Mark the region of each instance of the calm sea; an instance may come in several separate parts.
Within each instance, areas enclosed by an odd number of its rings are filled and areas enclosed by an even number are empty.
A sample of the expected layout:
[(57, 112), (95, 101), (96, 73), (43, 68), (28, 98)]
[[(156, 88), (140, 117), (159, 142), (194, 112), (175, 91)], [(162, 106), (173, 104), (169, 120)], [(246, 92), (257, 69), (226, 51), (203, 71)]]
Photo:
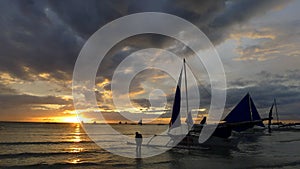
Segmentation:
[[(0, 123), (0, 168), (101, 168), (109, 169), (118, 168), (168, 168), (172, 169), (181, 168), (269, 168), (300, 168), (300, 138), (299, 131), (274, 131), (271, 135), (267, 134), (263, 134), (259, 136), (248, 136), (243, 138), (237, 149), (227, 148), (219, 148), (215, 147), (210, 149), (196, 150), (171, 150), (157, 156), (143, 159), (134, 159), (122, 157), (113, 154), (102, 149), (88, 138), (80, 126), (76, 124), (57, 124), (35, 123)], [(145, 125), (141, 126), (133, 125), (115, 125), (114, 127), (121, 132), (133, 137), (135, 131), (139, 130), (144, 132), (146, 137), (152, 135), (148, 131), (158, 132), (167, 128), (165, 125)]]

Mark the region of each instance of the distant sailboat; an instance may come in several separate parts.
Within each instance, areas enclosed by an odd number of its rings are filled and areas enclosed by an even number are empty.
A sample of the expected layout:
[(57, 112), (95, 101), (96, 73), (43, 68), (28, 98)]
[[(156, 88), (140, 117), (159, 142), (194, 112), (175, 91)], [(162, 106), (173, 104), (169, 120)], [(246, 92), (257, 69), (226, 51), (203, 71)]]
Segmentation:
[(270, 110), (270, 113), (271, 115), (273, 111), (273, 107), (275, 107), (275, 110), (277, 122), (273, 123), (270, 120), (269, 123), (269, 132), (271, 132), (271, 130), (280, 131), (298, 130), (300, 130), (300, 123), (293, 122), (287, 123), (286, 123), (279, 121), (279, 117), (278, 112), (276, 99), (274, 99), (274, 101)]
[(142, 125), (143, 123), (142, 124), (142, 120), (143, 119), (139, 120), (138, 125)]

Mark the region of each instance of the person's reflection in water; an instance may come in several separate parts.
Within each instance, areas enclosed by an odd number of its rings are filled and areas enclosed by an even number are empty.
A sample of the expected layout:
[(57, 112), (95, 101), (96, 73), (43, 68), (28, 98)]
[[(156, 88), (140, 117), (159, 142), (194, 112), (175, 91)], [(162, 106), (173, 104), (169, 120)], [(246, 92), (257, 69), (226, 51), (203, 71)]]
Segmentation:
[(141, 157), (141, 150), (142, 140), (143, 142), (142, 134), (141, 134), (137, 132), (135, 134), (136, 148), (136, 157), (139, 158)]
[(143, 163), (142, 158), (137, 158), (135, 159), (136, 163), (136, 169), (142, 169), (143, 167)]

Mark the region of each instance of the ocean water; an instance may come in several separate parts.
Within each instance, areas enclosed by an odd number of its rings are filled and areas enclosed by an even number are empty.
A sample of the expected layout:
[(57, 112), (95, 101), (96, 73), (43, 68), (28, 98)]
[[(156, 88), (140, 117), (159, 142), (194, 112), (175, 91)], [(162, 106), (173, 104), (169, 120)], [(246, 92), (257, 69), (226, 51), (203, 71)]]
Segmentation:
[[(90, 140), (81, 127), (77, 124), (22, 123), (8, 123), (4, 122), (0, 124), (0, 168), (101, 168), (105, 169), (124, 168), (168, 168), (172, 169), (181, 168), (269, 168), (300, 168), (300, 138), (299, 131), (274, 131), (270, 134), (263, 134), (242, 136), (241, 141), (237, 148), (228, 148), (212, 147), (208, 149), (198, 150), (193, 150), (173, 149), (159, 155), (152, 157), (140, 159), (135, 159), (118, 156), (106, 151)], [(141, 126), (133, 125), (115, 125), (114, 128), (126, 135), (134, 137), (135, 131), (141, 131), (144, 135), (144, 137), (148, 137), (167, 128), (167, 125), (145, 125)], [(113, 144), (114, 140), (110, 140), (110, 135), (106, 136), (108, 143)]]

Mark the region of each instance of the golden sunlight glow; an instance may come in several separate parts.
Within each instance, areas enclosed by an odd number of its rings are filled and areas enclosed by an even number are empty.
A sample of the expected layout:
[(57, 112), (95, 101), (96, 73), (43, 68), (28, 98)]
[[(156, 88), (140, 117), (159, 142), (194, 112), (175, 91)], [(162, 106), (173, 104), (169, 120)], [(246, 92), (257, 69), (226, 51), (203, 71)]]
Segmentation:
[(82, 141), (81, 138), (80, 133), (81, 135), (81, 131), (79, 130), (81, 130), (79, 122), (75, 127), (75, 130), (73, 134), (74, 134), (73, 138), (70, 140), (73, 142), (78, 142)]
[(139, 95), (145, 94), (145, 90), (141, 90), (134, 92), (130, 92), (129, 95), (129, 97), (135, 97)]
[(79, 121), (76, 116), (71, 116), (67, 117), (60, 117), (62, 118), (62, 122), (73, 123), (79, 123)]
[(74, 115), (72, 114), (76, 115), (77, 114), (75, 110), (66, 110), (62, 112), (65, 114)]
[(48, 122), (63, 123), (79, 123), (79, 120), (78, 120), (76, 115), (72, 115), (74, 116), (60, 116), (46, 117), (42, 117), (30, 119), (29, 121), (38, 122)]
[(23, 82), (19, 79), (13, 77), (8, 73), (4, 72), (0, 72), (0, 77), (1, 83), (6, 85), (11, 84), (20, 83)]
[(112, 91), (110, 90), (106, 90), (100, 93), (103, 95), (104, 102), (106, 102), (112, 99)]
[(64, 95), (60, 97), (65, 100), (66, 100), (66, 101), (74, 99), (73, 98), (73, 96), (71, 95)]
[(41, 73), (37, 75), (40, 77), (45, 78), (49, 78), (50, 76), (50, 74), (48, 73)]
[(26, 66), (23, 66), (23, 68), (25, 72), (29, 72), (30, 70), (30, 68)]
[(78, 158), (76, 158), (72, 160), (71, 159), (70, 163), (75, 164), (79, 163), (80, 161), (80, 159)]
[(165, 79), (169, 77), (167, 74), (158, 74), (160, 75), (156, 75), (152, 77), (152, 81), (155, 82), (157, 82), (157, 80)]
[(33, 105), (31, 108), (31, 110), (56, 110), (61, 108), (65, 106), (64, 105), (56, 104), (36, 104), (38, 105)]
[(108, 84), (109, 84), (110, 81), (107, 79), (106, 78), (103, 82), (99, 83), (97, 83), (97, 86), (102, 88)]
[(230, 34), (230, 38), (233, 39), (234, 39), (238, 40), (242, 38), (257, 39), (262, 39), (262, 38), (266, 39), (270, 39), (274, 40), (276, 37), (275, 35), (270, 32), (270, 30), (264, 30), (261, 32), (243, 32)]
[(84, 149), (85, 148), (81, 148), (73, 147), (74, 148), (70, 148), (70, 152), (73, 153), (78, 153), (83, 151)]

